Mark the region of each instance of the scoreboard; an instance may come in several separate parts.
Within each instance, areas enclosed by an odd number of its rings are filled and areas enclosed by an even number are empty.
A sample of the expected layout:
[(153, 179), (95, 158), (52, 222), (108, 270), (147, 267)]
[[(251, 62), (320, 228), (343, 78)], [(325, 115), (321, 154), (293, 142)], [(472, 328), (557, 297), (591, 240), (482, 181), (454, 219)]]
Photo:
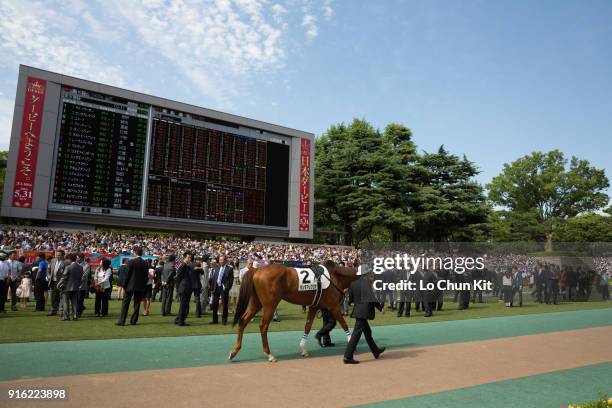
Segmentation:
[[(28, 67), (21, 66), (14, 120), (22, 122), (13, 127), (2, 210), (4, 216), (45, 219), (54, 225), (70, 224), (131, 226), (242, 235), (312, 238), (312, 134), (266, 123), (90, 82)], [(32, 119), (41, 127), (36, 136)], [(19, 99), (19, 86), (26, 89)]]
[(287, 227), (287, 210), (288, 178), (289, 162), (289, 145), (270, 142), (225, 131), (210, 129), (203, 118), (182, 112), (169, 112), (154, 108), (153, 112), (145, 212), (147, 216), (214, 221), (243, 224), (252, 224)]
[(141, 203), (143, 168), (147, 134), (148, 106), (82, 90), (65, 87), (62, 91), (62, 110), (57, 149), (52, 203), (71, 205), (79, 207), (139, 211)]

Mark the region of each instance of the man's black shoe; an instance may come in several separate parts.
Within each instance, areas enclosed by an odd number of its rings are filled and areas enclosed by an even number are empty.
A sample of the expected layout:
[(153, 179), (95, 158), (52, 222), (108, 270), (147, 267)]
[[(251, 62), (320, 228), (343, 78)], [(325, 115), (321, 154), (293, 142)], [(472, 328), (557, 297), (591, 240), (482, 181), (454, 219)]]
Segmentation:
[(184, 327), (185, 326), (189, 326), (189, 324), (187, 323), (178, 323), (178, 326)]
[(343, 359), (344, 364), (359, 364), (360, 362), (356, 360), (352, 359)]
[(315, 338), (318, 342), (319, 346), (323, 348), (324, 347), (325, 347), (322, 341), (322, 338), (320, 334), (318, 332), (315, 336)]
[(432, 315), (432, 313), (427, 313), (429, 314), (425, 314), (424, 317), (431, 317)]
[(50, 312), (52, 313), (48, 313), (47, 316), (56, 316), (57, 314), (58, 313)]
[(125, 323), (120, 322), (116, 322), (115, 325), (120, 326), (125, 326)]
[(386, 350), (386, 347), (380, 347), (378, 353), (375, 353), (374, 355), (375, 359), (378, 359), (382, 353)]
[(324, 347), (335, 347), (335, 343), (331, 342), (327, 343), (326, 344), (325, 342)]

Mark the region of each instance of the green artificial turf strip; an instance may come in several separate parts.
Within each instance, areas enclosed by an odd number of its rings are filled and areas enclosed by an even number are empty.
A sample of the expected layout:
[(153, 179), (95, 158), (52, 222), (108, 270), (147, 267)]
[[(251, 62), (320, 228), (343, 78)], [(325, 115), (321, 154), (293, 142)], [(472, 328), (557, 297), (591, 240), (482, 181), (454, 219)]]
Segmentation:
[[(397, 407), (406, 408), (414, 407), (423, 408), (461, 408), (484, 407), (507, 408), (552, 408), (565, 407), (571, 404), (582, 403), (597, 399), (600, 393), (612, 396), (612, 362), (598, 364), (502, 381), (454, 390), (364, 405), (359, 407), (378, 408), (393, 408)], [(462, 374), (458, 371), (456, 375)]]

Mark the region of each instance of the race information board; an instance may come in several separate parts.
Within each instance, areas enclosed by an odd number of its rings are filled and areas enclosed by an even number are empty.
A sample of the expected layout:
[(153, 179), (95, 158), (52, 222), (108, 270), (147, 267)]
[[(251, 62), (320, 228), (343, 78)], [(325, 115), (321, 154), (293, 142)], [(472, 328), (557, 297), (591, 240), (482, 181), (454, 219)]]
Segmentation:
[[(278, 226), (287, 226), (289, 148), (285, 145), (212, 128), (206, 124), (205, 119), (177, 112), (164, 112), (155, 111), (153, 115), (145, 216), (164, 217), (232, 223)], [(272, 171), (286, 174), (279, 179), (279, 174), (271, 175)], [(273, 179), (272, 186), (268, 181), (268, 177)], [(274, 152), (274, 157), (270, 157), (269, 151)], [(267, 200), (273, 201), (266, 205)]]
[(97, 208), (136, 211), (141, 210), (143, 175), (146, 146), (149, 106), (115, 97), (72, 88), (64, 87), (62, 90), (61, 115), (52, 199), (52, 203)]

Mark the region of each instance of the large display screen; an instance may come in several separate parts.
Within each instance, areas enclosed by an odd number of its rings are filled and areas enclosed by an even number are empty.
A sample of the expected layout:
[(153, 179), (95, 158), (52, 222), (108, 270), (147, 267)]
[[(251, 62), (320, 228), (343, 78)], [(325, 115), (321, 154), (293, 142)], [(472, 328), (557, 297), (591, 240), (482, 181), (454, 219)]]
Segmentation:
[(60, 128), (56, 156), (55, 174), (52, 199), (53, 203), (92, 208), (140, 211), (141, 207), (144, 163), (146, 146), (149, 106), (105, 95), (64, 87), (63, 92)]
[(63, 87), (62, 94), (51, 207), (56, 210), (87, 212), (149, 218), (176, 219), (198, 222), (210, 222), (288, 227), (290, 138), (280, 136), (275, 138), (258, 131), (241, 129), (235, 124), (218, 121), (183, 112), (177, 112), (115, 97), (78, 89)]
[[(150, 216), (287, 227), (289, 155), (289, 146), (214, 128), (207, 119), (180, 112), (170, 112), (155, 109), (153, 116), (147, 187), (146, 215)], [(229, 128), (231, 124), (216, 125), (216, 128)]]

